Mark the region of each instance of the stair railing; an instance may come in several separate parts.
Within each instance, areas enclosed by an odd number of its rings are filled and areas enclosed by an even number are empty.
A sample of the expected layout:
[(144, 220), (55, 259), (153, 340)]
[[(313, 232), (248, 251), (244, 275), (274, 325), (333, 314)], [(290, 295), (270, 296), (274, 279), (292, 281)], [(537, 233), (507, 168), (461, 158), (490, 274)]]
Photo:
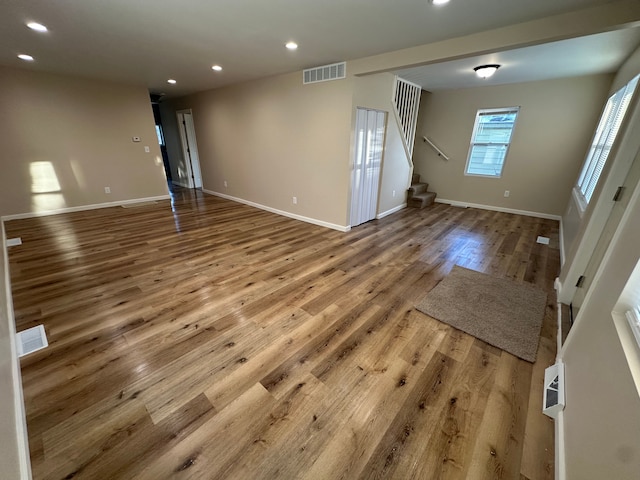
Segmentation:
[(402, 135), (404, 146), (409, 160), (411, 161), (412, 157), (416, 130), (421, 91), (422, 90), (420, 86), (402, 79), (396, 76), (394, 85), (393, 100), (394, 112), (398, 121)]
[(438, 155), (448, 161), (449, 157), (439, 148), (427, 137), (423, 135), (423, 141), (427, 143), (436, 151)]

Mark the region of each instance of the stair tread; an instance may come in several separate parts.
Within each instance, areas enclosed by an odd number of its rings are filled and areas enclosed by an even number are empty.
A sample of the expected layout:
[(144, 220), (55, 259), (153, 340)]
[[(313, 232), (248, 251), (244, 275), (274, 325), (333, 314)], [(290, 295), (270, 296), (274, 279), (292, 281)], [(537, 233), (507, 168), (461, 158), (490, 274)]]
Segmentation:
[(415, 194), (411, 197), (414, 198), (427, 198), (432, 196), (436, 196), (436, 192), (430, 192), (428, 191), (423, 193)]

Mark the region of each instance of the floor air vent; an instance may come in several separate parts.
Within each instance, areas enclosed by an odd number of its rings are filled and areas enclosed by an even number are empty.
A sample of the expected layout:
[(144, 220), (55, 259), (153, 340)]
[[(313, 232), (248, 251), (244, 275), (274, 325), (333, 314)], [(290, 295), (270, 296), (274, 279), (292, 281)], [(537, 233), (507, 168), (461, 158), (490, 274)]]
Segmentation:
[(47, 347), (48, 343), (43, 325), (40, 325), (17, 333), (17, 346), (19, 357), (21, 357)]
[(340, 63), (332, 64), (303, 70), (303, 84), (322, 82), (331, 80), (342, 79), (346, 77), (346, 62), (342, 62)]

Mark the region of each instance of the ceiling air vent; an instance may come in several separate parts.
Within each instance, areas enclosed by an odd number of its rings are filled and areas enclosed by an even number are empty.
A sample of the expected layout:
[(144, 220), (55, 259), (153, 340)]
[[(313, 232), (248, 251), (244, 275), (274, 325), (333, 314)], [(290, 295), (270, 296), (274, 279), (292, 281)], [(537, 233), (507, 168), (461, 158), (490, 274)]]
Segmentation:
[(315, 83), (346, 78), (346, 62), (332, 64), (303, 70), (303, 84)]

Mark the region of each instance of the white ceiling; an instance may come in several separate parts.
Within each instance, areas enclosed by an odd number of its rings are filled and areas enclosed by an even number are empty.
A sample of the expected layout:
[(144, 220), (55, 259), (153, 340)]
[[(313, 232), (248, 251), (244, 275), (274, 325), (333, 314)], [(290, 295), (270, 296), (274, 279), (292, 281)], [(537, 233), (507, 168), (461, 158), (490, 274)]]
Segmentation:
[[(162, 91), (174, 96), (309, 67), (362, 57), (482, 31), (599, 4), (607, 4), (609, 0), (454, 0), (448, 5), (437, 7), (423, 0), (93, 0), (0, 0), (0, 65), (84, 76), (145, 85), (155, 91)], [(39, 34), (25, 27), (26, 21), (37, 21), (49, 27), (49, 33)], [(37, 61), (27, 64), (15, 58), (18, 53), (30, 53)], [(295, 52), (286, 51), (283, 44), (294, 39), (301, 47)], [(210, 67), (216, 63), (225, 67), (221, 73), (213, 72)], [(173, 77), (178, 83), (172, 87), (165, 82)]]
[[(615, 72), (640, 43), (640, 27), (636, 27), (523, 48), (516, 49), (419, 67), (401, 70), (394, 72), (401, 77), (419, 85), (429, 91), (514, 83), (593, 74)], [(497, 64), (502, 65), (493, 76), (487, 79), (479, 79), (473, 70), (474, 67), (485, 64)]]

